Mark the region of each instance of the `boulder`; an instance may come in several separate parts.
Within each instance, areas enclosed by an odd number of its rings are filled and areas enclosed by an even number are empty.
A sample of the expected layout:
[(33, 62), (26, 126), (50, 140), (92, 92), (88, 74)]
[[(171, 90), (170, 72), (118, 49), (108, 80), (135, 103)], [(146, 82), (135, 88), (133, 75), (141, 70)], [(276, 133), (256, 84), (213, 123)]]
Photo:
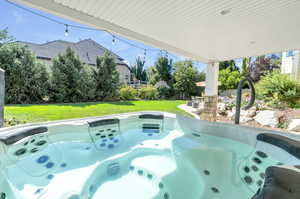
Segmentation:
[(226, 111), (226, 104), (224, 103), (218, 103), (218, 110), (222, 111)]
[(289, 122), (288, 130), (293, 131), (300, 132), (300, 119), (292, 119), (290, 123)]
[(220, 115), (226, 115), (226, 104), (224, 103), (218, 103), (217, 108), (217, 113)]
[(262, 125), (266, 126), (275, 127), (277, 126), (278, 122), (275, 111), (267, 110), (263, 110), (265, 111), (259, 111), (255, 117), (254, 116), (255, 121)]
[(229, 118), (233, 119), (235, 115), (235, 110), (231, 110), (233, 111), (227, 111), (226, 113)]
[(240, 118), (240, 123), (244, 123), (254, 120), (252, 117), (242, 116)]
[[(256, 115), (256, 112), (257, 108), (255, 107), (251, 107), (251, 108), (247, 110), (243, 110), (243, 108), (240, 112), (240, 119), (241, 117), (240, 121), (243, 122), (241, 121), (247, 122), (253, 120), (252, 118)], [(235, 115), (235, 107), (233, 107), (231, 111), (227, 111), (227, 116), (233, 119)]]

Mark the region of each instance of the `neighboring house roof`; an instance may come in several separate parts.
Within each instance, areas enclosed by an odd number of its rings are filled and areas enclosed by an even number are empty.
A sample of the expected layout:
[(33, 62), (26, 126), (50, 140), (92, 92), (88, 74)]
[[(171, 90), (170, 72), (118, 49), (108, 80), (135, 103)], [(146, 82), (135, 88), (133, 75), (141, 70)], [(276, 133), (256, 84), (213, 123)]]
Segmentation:
[[(96, 57), (98, 56), (102, 56), (107, 49), (91, 39), (86, 39), (75, 43), (61, 40), (57, 40), (48, 42), (43, 44), (37, 44), (29, 42), (19, 41), (15, 42), (26, 46), (30, 49), (36, 54), (37, 58), (45, 59), (49, 59), (49, 60), (55, 57), (60, 53), (62, 53), (69, 47), (78, 55), (81, 61), (87, 64), (96, 65)], [(111, 53), (115, 59), (115, 62), (120, 65), (124, 65), (128, 67), (129, 68), (127, 64), (124, 61), (124, 59), (117, 55), (112, 52)]]

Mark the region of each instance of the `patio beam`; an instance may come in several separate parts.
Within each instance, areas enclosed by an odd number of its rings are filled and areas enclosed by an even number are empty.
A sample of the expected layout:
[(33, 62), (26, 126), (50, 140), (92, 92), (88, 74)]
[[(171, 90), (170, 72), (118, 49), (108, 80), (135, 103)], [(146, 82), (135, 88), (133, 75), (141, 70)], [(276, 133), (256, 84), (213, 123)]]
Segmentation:
[(212, 121), (216, 121), (217, 112), (218, 92), (218, 85), (219, 67), (219, 63), (217, 62), (211, 62), (207, 65), (206, 72), (206, 76), (205, 85), (206, 85), (205, 89), (204, 108), (202, 111), (201, 115), (201, 119)]
[(4, 123), (4, 107), (5, 91), (5, 71), (0, 68), (0, 127), (3, 127)]

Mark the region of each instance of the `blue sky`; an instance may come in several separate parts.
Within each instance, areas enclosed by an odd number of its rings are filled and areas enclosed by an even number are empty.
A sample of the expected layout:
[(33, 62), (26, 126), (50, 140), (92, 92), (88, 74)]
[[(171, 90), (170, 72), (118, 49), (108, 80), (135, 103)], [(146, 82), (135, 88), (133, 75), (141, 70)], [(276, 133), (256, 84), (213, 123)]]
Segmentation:
[[(0, 0), (0, 29), (8, 28), (9, 34), (13, 36), (16, 40), (33, 42), (36, 43), (42, 43), (54, 40), (64, 40), (74, 42), (90, 38), (122, 57), (131, 64), (135, 63), (136, 56), (142, 56), (144, 52), (141, 50), (124, 43), (117, 40), (113, 46), (112, 41), (112, 37), (108, 33), (96, 31), (69, 28), (69, 36), (64, 36), (65, 26), (53, 22), (41, 17), (35, 15), (12, 5), (3, 0)], [(160, 53), (160, 51), (148, 51), (146, 58), (146, 66), (150, 66), (154, 65), (155, 60)], [(40, 11), (34, 10), (36, 12), (68, 24), (80, 25), (82, 24), (75, 23), (56, 16), (50, 15)], [(173, 62), (186, 59), (184, 57), (169, 53), (169, 57), (173, 58)], [(206, 64), (195, 62), (195, 66), (201, 71), (205, 71)], [(134, 41), (128, 40), (130, 42), (144, 48), (153, 48)], [(241, 60), (237, 60), (238, 64)]]

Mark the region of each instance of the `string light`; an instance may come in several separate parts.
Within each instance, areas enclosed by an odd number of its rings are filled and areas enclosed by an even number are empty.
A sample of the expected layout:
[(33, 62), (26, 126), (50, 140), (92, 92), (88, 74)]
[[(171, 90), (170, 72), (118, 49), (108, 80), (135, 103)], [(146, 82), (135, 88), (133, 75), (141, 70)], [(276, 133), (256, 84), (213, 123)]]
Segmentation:
[(68, 24), (65, 24), (65, 33), (64, 33), (66, 37), (69, 35)]
[[(163, 54), (162, 50), (158, 49), (150, 48), (144, 48), (138, 45), (132, 43), (120, 37), (118, 37), (109, 32), (108, 30), (96, 28), (87, 27), (78, 25), (67, 24), (56, 19), (54, 19), (45, 15), (41, 14), (37, 12), (22, 6), (12, 2), (8, 0), (5, 0), (7, 3), (12, 5), (16, 7), (32, 14), (38, 16), (55, 23), (66, 26), (65, 27), (65, 30), (64, 35), (67, 36), (69, 35), (69, 29), (70, 27), (79, 29), (95, 31), (102, 31), (112, 35), (112, 44), (115, 45), (117, 39), (122, 42), (127, 44), (128, 45), (139, 49), (144, 50), (144, 59), (146, 56), (146, 51), (160, 51), (160, 56), (164, 55)], [(178, 58), (173, 55), (166, 52), (166, 57), (171, 56), (175, 58)]]
[(112, 45), (115, 45), (116, 41), (115, 35), (113, 35), (112, 40)]
[(145, 62), (146, 56), (146, 49), (144, 49), (143, 59)]

